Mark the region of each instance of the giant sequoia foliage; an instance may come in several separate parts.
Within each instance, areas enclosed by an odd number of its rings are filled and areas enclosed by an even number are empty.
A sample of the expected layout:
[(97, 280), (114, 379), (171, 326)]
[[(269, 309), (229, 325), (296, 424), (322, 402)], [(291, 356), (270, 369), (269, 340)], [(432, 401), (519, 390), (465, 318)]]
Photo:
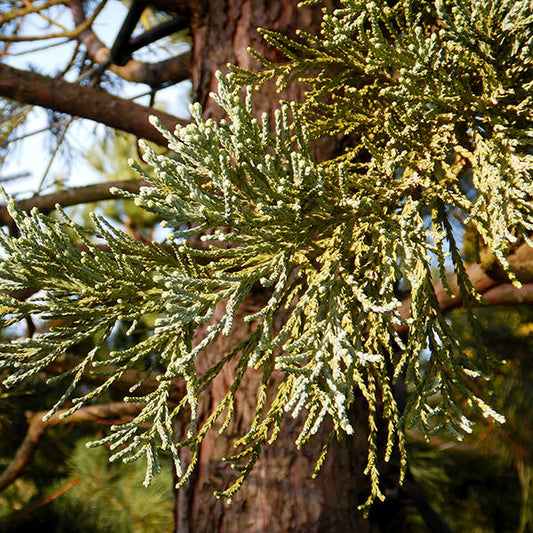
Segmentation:
[[(350, 415), (356, 397), (362, 395), (368, 406), (368, 474), (373, 482), (369, 502), (381, 497), (378, 463), (397, 447), (405, 470), (405, 428), (417, 424), (425, 434), (444, 427), (457, 434), (471, 431), (470, 415), (475, 411), (504, 422), (487, 402), (491, 384), (484, 363), (468, 357), (441, 310), (434, 288), (436, 277), (446, 286), (450, 267), (456, 274), (460, 297), (467, 308), (481, 300), (466, 273), (454, 220), (459, 219), (477, 235), (480, 246), (488, 247), (518, 287), (505, 256), (530, 236), (533, 226), (533, 162), (531, 153), (533, 68), (533, 8), (530, 1), (478, 0), (371, 2), (344, 0), (335, 12), (325, 12), (321, 35), (301, 34), (297, 42), (264, 30), (264, 37), (289, 58), (281, 67), (263, 59), (264, 70), (258, 73), (235, 69), (229, 76), (220, 76), (216, 99), (227, 117), (219, 122), (203, 119), (200, 105), (190, 108), (195, 122), (170, 133), (154, 120), (167, 139), (173, 154), (159, 155), (145, 145), (144, 157), (150, 172), (133, 163), (149, 184), (136, 195), (117, 191), (163, 219), (169, 230), (165, 245), (139, 243), (95, 214), (94, 229), (85, 229), (60, 210), (58, 216), (22, 212), (11, 199), (8, 208), (18, 227), (18, 236), (0, 235), (4, 256), (0, 262), (2, 326), (14, 324), (30, 314), (56, 324), (28, 339), (19, 339), (1, 345), (0, 368), (11, 371), (5, 386), (17, 386), (87, 339), (95, 346), (65, 378), (65, 393), (51, 410), (49, 417), (70, 397), (85, 372), (109, 373), (105, 383), (74, 399), (73, 411), (97, 398), (141, 359), (164, 369), (157, 390), (138, 398), (132, 388), (131, 401), (146, 403), (134, 421), (115, 427), (104, 440), (122, 460), (147, 457), (147, 484), (159, 468), (158, 449), (170, 450), (180, 471), (180, 447), (189, 446), (193, 456), (181, 478), (184, 482), (194, 468), (200, 443), (209, 429), (223, 430), (233, 414), (234, 395), (250, 367), (262, 372), (254, 420), (238, 442), (234, 462), (242, 474), (224, 494), (231, 497), (249, 474), (264, 445), (274, 444), (286, 411), (303, 421), (295, 444), (303, 445), (327, 418), (333, 429), (316, 463), (319, 468), (332, 440), (353, 432)], [(251, 334), (206, 370), (198, 363), (206, 346), (233, 331), (235, 313), (252, 290), (265, 295), (260, 311), (245, 316)], [(254, 94), (260, 85), (274, 78), (279, 84), (304, 83), (309, 86), (304, 102), (283, 102), (274, 116), (254, 117)], [(200, 418), (197, 400), (225, 365), (234, 365), (234, 380), (222, 401)], [(157, 316), (149, 335), (125, 350), (109, 351), (107, 342), (117, 326), (125, 324), (131, 333), (151, 316)], [(313, 154), (313, 142), (339, 134), (346, 138), (347, 151), (332, 160), (318, 161)], [(188, 421), (183, 440), (174, 442), (172, 425), (177, 418)], [(410, 393), (406, 405), (398, 404), (394, 388), (404, 380)], [(182, 401), (171, 402), (171, 385), (176, 379), (184, 382)], [(14, 296), (22, 289), (33, 289), (34, 295), (23, 302)], [(379, 457), (381, 441), (386, 441), (384, 457)], [(409, 291), (409, 306), (400, 296)]]

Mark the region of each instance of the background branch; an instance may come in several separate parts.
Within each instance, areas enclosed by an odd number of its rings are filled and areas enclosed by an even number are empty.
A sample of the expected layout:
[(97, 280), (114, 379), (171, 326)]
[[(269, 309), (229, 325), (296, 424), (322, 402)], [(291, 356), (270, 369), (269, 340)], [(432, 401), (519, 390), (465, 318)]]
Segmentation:
[[(28, 35), (0, 35), (0, 41), (9, 42), (28, 42), (59, 38), (64, 38), (71, 39), (75, 38), (89, 28), (105, 6), (107, 0), (102, 0), (90, 17), (78, 25), (72, 30), (53, 33), (42, 35), (26, 36)], [(42, 11), (40, 9), (36, 11)]]
[[(496, 261), (491, 261), (486, 265), (472, 263), (466, 266), (466, 272), (472, 284), (479, 294), (483, 296), (485, 305), (499, 306), (529, 303), (533, 303), (533, 248), (524, 243), (507, 257), (511, 270), (522, 284), (523, 288), (516, 288), (509, 282), (506, 275)], [(449, 276), (447, 281), (452, 293), (448, 294), (442, 283), (435, 284), (435, 293), (441, 312), (446, 313), (462, 306), (463, 302), (457, 281), (457, 276), (454, 274)], [(402, 317), (406, 318), (410, 317), (411, 297), (406, 297), (402, 302), (400, 313)], [(398, 326), (398, 330), (402, 332), (407, 331), (407, 325)]]
[[(191, 65), (191, 52), (186, 53), (155, 63), (143, 62), (131, 59), (123, 66), (110, 64), (108, 69), (120, 77), (131, 82), (145, 83), (151, 86), (157, 86), (171, 82), (178, 82), (189, 78)], [(105, 64), (110, 62), (110, 51), (94, 32), (91, 28), (78, 35), (79, 42), (85, 46), (88, 56), (94, 63)], [(77, 0), (71, 4), (70, 8), (77, 28), (86, 21), (84, 6), (82, 2)]]
[(32, 4), (20, 9), (21, 10), (12, 11), (0, 14), (0, 25), (10, 21), (24, 16), (33, 13), (39, 12), (46, 9), (56, 5), (68, 3), (73, 0), (48, 0), (47, 2), (36, 4)]
[(150, 107), (146, 107), (118, 97), (88, 86), (82, 86), (36, 73), (13, 68), (4, 64), (0, 64), (0, 95), (21, 102), (41, 106), (59, 112), (95, 121), (110, 127), (130, 133), (153, 142), (161, 146), (167, 147), (168, 142), (148, 121), (150, 114), (158, 117), (167, 129), (173, 131), (177, 124), (186, 125), (188, 121), (178, 119), (169, 114)]
[(46, 429), (57, 425), (109, 419), (120, 421), (130, 419), (139, 413), (145, 404), (139, 403), (130, 403), (119, 402), (100, 405), (95, 405), (82, 408), (68, 417), (60, 418), (68, 409), (60, 410), (44, 423), (43, 418), (48, 411), (32, 412), (27, 412), (26, 416), (28, 420), (28, 429), (25, 437), (11, 462), (0, 476), (0, 491), (5, 490), (20, 474), (36, 450), (40, 439)]
[[(114, 187), (133, 193), (138, 193), (141, 186), (148, 186), (148, 182), (140, 180), (120, 181), (107, 182), (91, 184), (86, 186), (71, 188), (40, 196), (36, 196), (18, 201), (17, 204), (23, 211), (29, 212), (35, 207), (42, 213), (47, 214), (54, 210), (58, 203), (61, 207), (65, 207), (117, 198), (109, 191)], [(11, 225), (13, 221), (8, 213), (6, 204), (0, 207), (0, 225)]]
[[(110, 389), (126, 394), (131, 394), (130, 388), (142, 381), (142, 385), (138, 387), (135, 391), (136, 396), (144, 396), (153, 392), (160, 386), (160, 372), (152, 372), (147, 378), (145, 372), (129, 369), (123, 372), (121, 377), (112, 383)], [(70, 354), (66, 354), (47, 366), (45, 370), (46, 374), (51, 375), (58, 375), (68, 371), (78, 365), (81, 361), (80, 357)], [(113, 372), (115, 367), (104, 367), (106, 374), (95, 374), (88, 371), (83, 374), (81, 380), (84, 383), (94, 386), (98, 386), (107, 381), (108, 377), (107, 372)], [(179, 402), (183, 397), (186, 392), (183, 382), (174, 380), (171, 383), (169, 391), (169, 399), (174, 402)]]

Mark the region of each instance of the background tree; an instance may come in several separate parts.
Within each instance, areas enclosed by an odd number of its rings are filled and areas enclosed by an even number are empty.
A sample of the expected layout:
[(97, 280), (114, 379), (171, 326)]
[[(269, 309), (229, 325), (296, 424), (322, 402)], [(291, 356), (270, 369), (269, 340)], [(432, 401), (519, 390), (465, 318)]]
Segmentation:
[[(346, 12), (337, 12), (337, 18), (327, 18), (321, 42), (308, 35), (309, 45), (296, 45), (271, 33), (266, 35), (273, 47), (260, 40), (254, 29), (259, 26), (280, 30), (289, 35), (297, 28), (318, 34), (321, 12), (315, 7), (298, 10), (293, 2), (261, 3), (244, 2), (229, 4), (222, 2), (168, 2), (156, 6), (177, 12), (191, 24), (193, 47), (191, 53), (155, 66), (140, 65), (121, 56), (119, 45), (107, 52), (89, 27), (93, 19), (86, 17), (81, 2), (69, 2), (76, 29), (62, 34), (67, 38), (77, 38), (84, 47), (89, 61), (98, 62), (101, 66), (91, 71), (96, 84), (104, 68), (110, 67), (117, 75), (138, 81), (148, 81), (151, 86), (181, 78), (190, 64), (194, 99), (202, 104), (204, 117), (221, 118), (221, 112), (208, 93), (216, 87), (214, 72), (229, 61), (242, 69), (238, 71), (244, 81), (262, 84), (262, 89), (254, 95), (254, 113), (271, 112), (278, 106), (278, 96), (274, 97), (272, 79), (279, 76), (284, 88), (283, 97), (293, 101), (303, 101), (304, 105), (298, 111), (294, 108), (294, 118), (302, 117), (307, 124), (290, 126), (289, 113), (277, 122), (277, 140), (268, 137), (268, 131), (261, 132), (267, 148), (263, 153), (260, 146), (251, 144), (248, 149), (254, 151), (250, 160), (258, 164), (261, 156), (267, 163), (285, 134), (285, 148), (281, 148), (283, 166), (291, 162), (293, 175), (307, 187), (318, 176), (337, 179), (338, 189), (328, 189), (325, 197), (318, 197), (316, 211), (313, 206), (307, 205), (315, 217), (328, 204), (338, 210), (338, 222), (346, 211), (353, 208), (364, 218), (370, 214), (377, 225), (391, 215), (391, 205), (402, 206), (404, 216), (410, 206), (420, 217), (420, 241), (408, 241), (421, 255), (427, 240), (423, 221), (433, 217), (432, 235), (440, 274), (444, 282), (446, 264), (439, 243), (448, 239), (454, 253), (455, 235), (449, 223), (449, 213), (461, 216), (461, 211), (471, 208), (468, 202), (481, 199), (470, 214), (479, 234), (491, 245), (509, 274), (517, 276), (525, 285), (520, 288), (512, 288), (506, 276), (499, 271), (494, 258), (464, 270), (461, 258), (451, 255), (457, 278), (452, 279), (447, 294), (445, 285), (433, 287), (429, 265), (402, 256), (399, 266), (384, 267), (379, 255), (363, 252), (357, 259), (372, 279), (370, 264), (383, 266), (377, 279), (389, 276), (390, 283), (381, 286), (378, 299), (384, 297), (392, 304), (404, 290), (417, 288), (411, 292), (411, 300), (404, 296), (403, 315), (397, 317), (399, 335), (406, 335), (406, 324), (401, 324), (411, 310), (418, 309), (418, 321), (413, 315), (409, 335), (404, 339), (393, 333), (388, 322), (378, 323), (384, 335), (387, 330), (390, 338), (383, 341), (371, 321), (384, 318), (393, 311), (367, 299), (369, 293), (357, 293), (363, 308), (361, 334), (365, 338), (360, 351), (377, 373), (362, 371), (363, 379), (357, 383), (363, 395), (355, 393), (354, 382), (345, 390), (346, 400), (338, 403), (333, 419), (338, 435), (352, 426), (356, 433), (340, 442), (325, 439), (331, 429), (326, 421), (300, 454), (293, 449), (294, 432), (303, 420), (289, 421), (283, 425), (275, 447), (264, 449), (247, 483), (234, 497), (234, 504), (230, 507), (225, 500), (212, 501), (212, 491), (226, 489), (236, 477), (213, 458), (229, 454), (235, 439), (249, 426), (261, 381), (272, 377), (274, 389), (280, 378), (265, 372), (248, 372), (248, 381), (243, 381), (235, 395), (225, 396), (234, 383), (239, 383), (243, 363), (225, 366), (209, 388), (209, 395), (199, 404), (198, 423), (205, 422), (209, 409), (223, 401), (233, 415), (222, 436), (211, 432), (193, 445), (198, 466), (179, 494), (178, 503), (179, 529), (204, 530), (250, 528), (269, 530), (365, 530), (390, 527), (392, 511), (397, 512), (402, 506), (399, 501), (404, 500), (416, 506), (428, 523), (445, 527), (409, 481), (399, 493), (396, 488), (399, 466), (404, 460), (404, 441), (398, 423), (403, 408), (400, 390), (392, 391), (387, 373), (392, 371), (385, 366), (379, 370), (379, 360), (385, 353), (401, 378), (403, 365), (396, 360), (397, 350), (411, 356), (411, 373), (417, 367), (423, 340), (428, 341), (428, 331), (433, 331), (433, 337), (429, 336), (431, 355), (421, 374), (435, 379), (435, 384), (444, 383), (434, 400), (453, 406), (458, 393), (452, 390), (459, 382), (461, 393), (467, 391), (458, 380), (463, 366), (472, 367), (480, 358), (463, 360), (456, 351), (458, 346), (445, 322), (432, 312), (428, 313), (436, 322), (423, 323), (421, 311), (439, 308), (443, 312), (467, 303), (475, 289), (490, 303), (510, 303), (531, 301), (530, 248), (518, 239), (512, 248), (504, 245), (512, 230), (519, 239), (531, 229), (531, 186), (529, 162), (524, 138), (530, 118), (526, 110), (527, 95), (521, 92), (530, 80), (531, 66), (525, 52), (517, 58), (518, 43), (528, 43), (527, 23), (527, 6), (512, 8), (504, 3), (495, 4), (494, 14), (483, 4), (471, 3), (478, 20), (458, 11), (449, 11), (441, 4), (421, 10), (407, 2), (398, 4), (393, 10), (383, 9), (383, 16), (374, 4), (362, 9), (355, 4), (346, 5)], [(161, 135), (148, 128), (145, 116), (152, 114), (171, 130), (177, 121), (167, 114), (128, 103), (88, 86), (70, 84), (0, 65), (0, 93), (7, 97), (27, 103), (47, 106), (55, 111), (95, 119), (111, 127), (117, 127), (160, 144), (166, 144)], [(242, 340), (241, 351), (249, 358), (249, 336), (265, 350), (263, 339), (254, 338), (250, 323), (241, 321), (244, 316), (265, 309), (257, 318), (271, 321), (274, 332), (283, 326), (283, 317), (269, 315), (268, 306), (276, 303), (267, 283), (261, 283), (250, 273), (247, 281), (251, 287), (242, 287), (232, 295), (241, 305), (229, 319), (221, 307), (215, 308), (214, 319), (231, 331), (231, 335), (218, 337), (216, 343), (206, 345), (200, 374), (217, 364), (222, 354), (229, 354)], [(174, 163), (160, 159), (154, 154), (147, 158), (158, 171), (155, 191), (143, 190), (136, 202), (168, 220), (179, 232), (181, 224), (193, 222), (200, 226), (180, 234), (182, 238), (189, 237), (192, 251), (200, 244), (195, 236), (212, 226), (226, 226), (231, 213), (233, 196), (226, 197), (225, 187), (236, 187), (235, 175), (218, 185), (219, 193), (207, 190), (218, 209), (222, 192), (225, 203), (221, 212), (202, 226), (202, 218), (194, 213), (187, 219), (186, 210), (180, 203), (167, 202), (172, 207), (164, 208), (169, 191), (184, 191), (183, 186), (172, 182), (166, 172)], [(220, 150), (219, 142), (239, 162), (239, 147), (232, 153), (224, 124), (217, 129), (209, 122), (203, 123), (198, 115), (199, 128), (180, 131), (181, 141), (172, 140), (179, 156), (175, 163), (180, 169), (201, 168), (202, 164), (187, 149), (189, 143), (210, 162), (205, 163), (212, 172), (220, 164), (209, 160), (210, 155)], [(173, 265), (183, 252), (178, 246), (170, 255), (168, 249), (143, 247), (141, 252), (133, 243), (111, 233), (100, 222), (97, 232), (108, 237), (113, 255), (122, 254), (127, 249), (129, 256), (140, 258), (147, 269)], [(230, 83), (221, 94), (222, 104), (233, 119), (241, 119), (240, 142), (259, 133), (251, 119), (250, 112), (235, 101)], [(77, 256), (67, 235), (56, 224), (57, 237), (74, 255), (67, 260), (77, 262), (82, 256), (90, 270), (98, 271), (92, 257), (105, 264), (108, 250), (96, 248), (87, 241), (89, 255)], [(343, 257), (321, 255), (319, 244), (315, 255), (310, 252), (310, 265), (320, 273), (334, 272), (342, 279), (344, 275), (336, 270)], [(374, 508), (369, 522), (353, 511), (370, 494), (378, 495), (379, 485), (388, 497), (385, 506)], [(439, 45), (450, 43), (451, 54), (456, 53), (453, 46), (470, 51), (465, 60), (459, 63), (451, 79), (455, 82), (449, 88), (449, 71), (438, 63), (450, 59)], [(30, 283), (24, 282), (6, 269), (4, 276), (12, 282), (5, 287), (24, 291), (31, 287), (52, 290), (35, 270)], [(215, 257), (230, 269), (237, 265), (235, 248), (224, 247), (224, 233), (214, 235), (221, 245)], [(33, 251), (27, 240), (18, 240), (16, 249), (5, 240), (5, 245), (25, 269)], [(119, 374), (108, 369), (113, 378), (108, 386), (124, 391), (124, 382), (134, 383), (139, 369), (137, 362), (128, 369), (129, 374)], [(305, 478), (320, 454), (319, 448), (325, 441), (330, 443), (330, 449), (317, 481), (313, 482)], [(284, 85), (286, 77), (295, 73), (305, 78), (317, 68), (322, 68), (322, 74), (306, 80), (313, 89), (304, 97), (305, 84)], [(265, 197), (277, 198), (285, 213), (291, 213), (285, 196), (291, 194), (282, 181), (279, 192), (264, 189)], [(10, 312), (19, 313), (16, 318), (37, 310), (32, 303), (19, 304), (10, 300), (5, 303)], [(253, 75), (260, 63), (244, 52), (250, 42), (260, 53), (267, 70), (258, 76)], [(320, 404), (325, 385), (319, 380), (313, 383), (313, 402), (307, 404), (312, 410)], [(488, 414), (492, 413), (475, 394), (477, 386), (461, 376), (470, 387), (467, 398)], [(78, 365), (75, 371), (80, 380), (98, 384), (98, 375), (89, 376), (83, 363), (75, 361)], [(311, 234), (316, 238), (324, 234), (343, 250), (342, 238), (326, 232), (318, 224)], [(188, 383), (191, 408), (195, 403), (195, 378), (186, 370), (180, 370)], [(485, 136), (485, 131), (496, 132), (503, 116), (512, 125), (504, 135)], [(201, 343), (210, 339), (210, 330), (198, 328), (195, 337), (183, 342)], [(187, 182), (192, 206), (198, 207), (207, 197), (193, 195), (194, 190), (189, 177)], [(267, 204), (258, 206), (265, 225), (276, 216)], [(376, 117), (383, 118), (385, 137), (372, 137), (366, 131), (376, 131)], [(53, 370), (40, 364), (33, 367), (48, 371), (64, 370), (69, 362), (61, 359), (52, 365)], [(63, 302), (55, 313), (60, 317), (75, 316), (79, 309), (66, 309)], [(370, 462), (371, 482), (362, 474), (367, 460), (368, 437), (370, 437)], [(183, 395), (183, 386), (178, 382), (168, 391), (168, 400), (172, 403), (172, 395)], [(463, 100), (473, 104), (473, 113), (456, 114)], [(421, 79), (426, 85), (429, 71), (435, 83), (427, 93), (420, 92)], [(5, 24), (19, 19), (25, 12), (20, 11), (4, 14)], [(314, 155), (307, 153), (307, 135), (320, 140), (314, 148)], [(72, 193), (70, 204), (86, 200), (86, 190)], [(185, 262), (195, 257), (210, 257), (209, 252), (192, 252), (185, 251)], [(458, 423), (468, 430), (467, 423), (457, 411), (456, 416), (447, 419), (450, 424)], [(291, 272), (280, 267), (272, 278), (275, 287), (284, 271), (287, 281)], [(150, 337), (145, 337), (145, 344), (149, 349), (140, 353), (143, 365), (149, 361)], [(291, 160), (286, 151), (296, 146), (304, 158)], [(393, 454), (388, 466), (381, 464), (386, 444)], [(407, 30), (405, 35), (397, 28), (396, 23), (418, 28), (419, 34)], [(147, 308), (150, 298), (133, 300), (127, 304)], [(365, 210), (360, 196), (372, 199), (386, 198), (384, 203), (370, 202)], [(42, 219), (28, 234), (36, 238), (41, 224), (55, 224)], [(394, 179), (382, 184), (379, 177), (385, 168)], [(152, 283), (132, 271), (132, 275), (149, 290)], [(500, 187), (492, 202), (487, 183)], [(87, 235), (81, 228), (71, 225), (72, 230), (84, 241)], [(493, 149), (502, 157), (495, 163), (486, 155)], [(488, 43), (481, 37), (489, 28), (495, 40)], [(64, 329), (71, 336), (66, 339), (70, 351), (76, 331)], [(372, 233), (358, 235), (364, 248), (366, 238), (372, 244)], [(98, 357), (104, 357), (109, 351), (104, 343), (100, 343)], [(15, 26), (7, 43), (22, 37)], [(498, 91), (503, 87), (503, 94), (511, 95), (506, 108)], [(509, 176), (509, 187), (501, 189), (501, 175)], [(213, 282), (211, 295), (227, 289)], [(192, 259), (202, 273), (206, 260)], [(226, 161), (217, 171), (229, 172), (232, 166)], [(31, 224), (19, 213), (18, 222), (20, 227)], [(386, 434), (387, 422), (389, 431), (388, 444), (376, 435)], [(272, 170), (275, 178), (282, 174), (274, 161)], [(164, 370), (165, 363), (156, 361), (153, 370)], [(146, 393), (153, 389), (154, 383), (145, 382), (143, 386)], [(277, 412), (274, 408), (270, 421), (275, 429)], [(324, 289), (333, 303), (335, 295), (324, 284)], [(179, 424), (174, 429), (175, 437), (183, 438)], [(256, 461), (257, 447), (250, 450), (252, 463)], [(450, 374), (443, 372), (443, 361), (448, 361)], [(171, 67), (177, 69), (169, 79), (164, 77)], [(423, 378), (417, 384), (419, 394), (424, 391)], [(346, 60), (347, 48), (352, 52), (353, 63)], [(491, 46), (502, 49), (495, 59)], [(286, 67), (281, 51), (292, 60)], [(299, 141), (292, 146), (290, 136), (294, 133)], [(16, 250), (24, 250), (28, 257), (22, 259)], [(510, 68), (510, 57), (517, 61), (517, 67)], [(155, 81), (148, 77), (148, 72), (160, 76)], [(189, 292), (198, 289), (187, 280)], [(471, 43), (483, 44), (479, 53)], [(142, 346), (143, 338), (137, 338), (135, 347)], [(345, 416), (342, 412), (343, 405), (351, 407)], [(82, 336), (87, 333), (80, 325), (77, 331)], [(209, 301), (209, 293), (196, 295)], [(188, 267), (176, 264), (175, 268), (184, 268), (190, 277)], [(178, 289), (168, 280), (170, 292)], [(405, 38), (413, 48), (403, 48)], [(315, 158), (325, 163), (315, 168)], [(294, 362), (287, 359), (287, 372)], [(440, 41), (441, 30), (448, 40)], [(249, 178), (255, 166), (246, 170)], [(413, 264), (421, 270), (415, 276)], [(134, 76), (133, 72), (142, 72), (141, 78)], [(483, 74), (487, 65), (494, 69)], [(380, 392), (374, 396), (373, 389), (377, 386)], [(247, 189), (242, 179), (238, 186)], [(151, 307), (152, 313), (163, 309)], [(368, 349), (373, 342), (375, 348), (373, 352)], [(507, 77), (503, 79), (499, 76), (505, 71)], [(398, 198), (388, 196), (396, 191)], [(104, 291), (104, 285), (98, 285), (98, 290)], [(39, 202), (35, 198), (26, 205)], [(201, 386), (209, 381), (209, 373)], [(514, 150), (507, 150), (508, 141)], [(421, 152), (430, 154), (421, 159)], [(367, 429), (370, 415), (370, 435)], [(317, 368), (314, 356), (310, 359)], [(312, 284), (310, 276), (305, 283)], [(202, 513), (208, 507), (211, 513)], [(382, 477), (378, 485), (379, 471)], [(126, 317), (123, 322), (132, 322)], [(447, 115), (448, 125), (443, 119)]]

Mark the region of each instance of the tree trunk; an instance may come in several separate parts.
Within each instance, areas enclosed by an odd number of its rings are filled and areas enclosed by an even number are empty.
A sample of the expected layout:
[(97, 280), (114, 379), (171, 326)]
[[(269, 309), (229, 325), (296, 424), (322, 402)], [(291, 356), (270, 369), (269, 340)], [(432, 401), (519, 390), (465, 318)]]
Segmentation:
[[(274, 445), (264, 449), (261, 457), (245, 484), (235, 496), (231, 505), (223, 499), (217, 500), (213, 495), (214, 490), (225, 490), (236, 477), (235, 472), (219, 458), (236, 453), (233, 442), (247, 431), (254, 414), (259, 376), (252, 371), (238, 392), (234, 420), (223, 436), (212, 430), (203, 442), (196, 474), (184, 489), (187, 494), (181, 497), (180, 512), (189, 514), (180, 518), (178, 528), (180, 532), (307, 532), (371, 532), (372, 526), (357, 509), (368, 494), (369, 484), (363, 473), (366, 462), (367, 436), (366, 408), (362, 402), (354, 417), (355, 436), (333, 445), (317, 479), (311, 480), (315, 462), (329, 432), (326, 424), (309, 444), (299, 451), (295, 448), (294, 439), (298, 432), (299, 421), (287, 416), (281, 433)], [(249, 45), (274, 61), (284, 60), (278, 52), (266, 46), (256, 30), (259, 26), (293, 35), (297, 27), (316, 33), (321, 21), (321, 8), (297, 9), (297, 0), (209, 0), (204, 17), (193, 29), (193, 95), (204, 107), (206, 117), (220, 118), (220, 111), (208, 95), (216, 89), (215, 71), (227, 71), (226, 63), (233, 63), (245, 68), (256, 69), (261, 67), (246, 50)], [(242, 310), (235, 318), (233, 333), (208, 348), (202, 357), (209, 366), (248, 335), (251, 325), (238, 319), (245, 314)], [(212, 385), (205, 403), (214, 406), (221, 400), (233, 380), (232, 369), (227, 367)], [(264, 88), (255, 100), (258, 113), (274, 110), (279, 98), (273, 85)], [(246, 314), (259, 307), (261, 295), (253, 295), (244, 305)], [(283, 97), (295, 99), (302, 96), (302, 87), (290, 87)], [(322, 158), (339, 148), (333, 142), (320, 148)]]

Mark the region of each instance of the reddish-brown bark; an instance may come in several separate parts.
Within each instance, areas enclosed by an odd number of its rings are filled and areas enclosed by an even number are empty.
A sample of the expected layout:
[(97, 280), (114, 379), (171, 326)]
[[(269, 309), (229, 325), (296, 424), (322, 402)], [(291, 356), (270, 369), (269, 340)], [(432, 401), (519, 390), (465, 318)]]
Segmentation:
[[(311, 480), (315, 462), (329, 432), (326, 423), (313, 441), (298, 451), (294, 444), (300, 421), (287, 416), (279, 438), (273, 446), (265, 448), (249, 479), (235, 496), (231, 505), (223, 499), (214, 499), (213, 491), (226, 489), (236, 477), (235, 472), (219, 458), (235, 453), (233, 442), (246, 432), (253, 417), (260, 375), (251, 370), (237, 393), (235, 418), (222, 436), (212, 430), (202, 444), (196, 475), (184, 490), (188, 493), (181, 498), (191, 505), (180, 505), (179, 512), (188, 514), (179, 523), (181, 533), (196, 531), (249, 532), (368, 532), (373, 526), (356, 509), (365, 498), (369, 485), (363, 474), (367, 450), (366, 408), (361, 402), (354, 416), (357, 435), (333, 446), (317, 480)], [(193, 29), (193, 63), (192, 74), (194, 98), (203, 105), (205, 117), (220, 118), (221, 111), (208, 95), (216, 89), (215, 71), (227, 71), (227, 62), (249, 69), (259, 68), (259, 64), (246, 51), (251, 46), (272, 60), (281, 60), (280, 54), (265, 44), (257, 32), (256, 27), (263, 27), (294, 35), (296, 28), (317, 32), (321, 18), (320, 8), (298, 9), (296, 0), (269, 1), (265, 0), (209, 0), (204, 19)], [(202, 355), (202, 361), (208, 366), (250, 334), (251, 325), (238, 319), (262, 305), (262, 296), (258, 294), (249, 298), (235, 318), (235, 326), (230, 336), (221, 338)], [(205, 407), (216, 405), (223, 397), (234, 379), (232, 367), (223, 370), (210, 389), (208, 397), (204, 399)], [(278, 105), (279, 97), (273, 85), (268, 85), (255, 98), (256, 112), (271, 111)], [(302, 99), (302, 87), (290, 87), (282, 96), (286, 98)]]
[(171, 132), (177, 124), (187, 123), (157, 109), (142, 106), (88, 86), (83, 86), (31, 72), (14, 68), (4, 64), (0, 64), (0, 96), (12, 99), (21, 102), (40, 106), (71, 115), (96, 121), (110, 127), (125, 131), (163, 146), (167, 146), (167, 142), (162, 136), (148, 121), (150, 115), (156, 115)]
[[(297, 29), (318, 30), (322, 17), (320, 7), (297, 9), (298, 2), (291, 0), (279, 0), (274, 2), (266, 0), (208, 0), (204, 18), (193, 30), (193, 64), (192, 68), (193, 98), (204, 106), (204, 115), (215, 118), (220, 116), (220, 110), (208, 96), (217, 89), (216, 70), (227, 72), (229, 63), (251, 70), (259, 69), (261, 65), (247, 50), (249, 46), (258, 51), (268, 59), (276, 62), (285, 60), (282, 54), (265, 43), (256, 29), (262, 27), (281, 32), (289, 36), (294, 36)], [(255, 95), (254, 101), (258, 112), (269, 111), (276, 107), (280, 96), (276, 94), (274, 85), (269, 85), (266, 89)], [(302, 97), (302, 87), (291, 86), (280, 97), (297, 99)]]

